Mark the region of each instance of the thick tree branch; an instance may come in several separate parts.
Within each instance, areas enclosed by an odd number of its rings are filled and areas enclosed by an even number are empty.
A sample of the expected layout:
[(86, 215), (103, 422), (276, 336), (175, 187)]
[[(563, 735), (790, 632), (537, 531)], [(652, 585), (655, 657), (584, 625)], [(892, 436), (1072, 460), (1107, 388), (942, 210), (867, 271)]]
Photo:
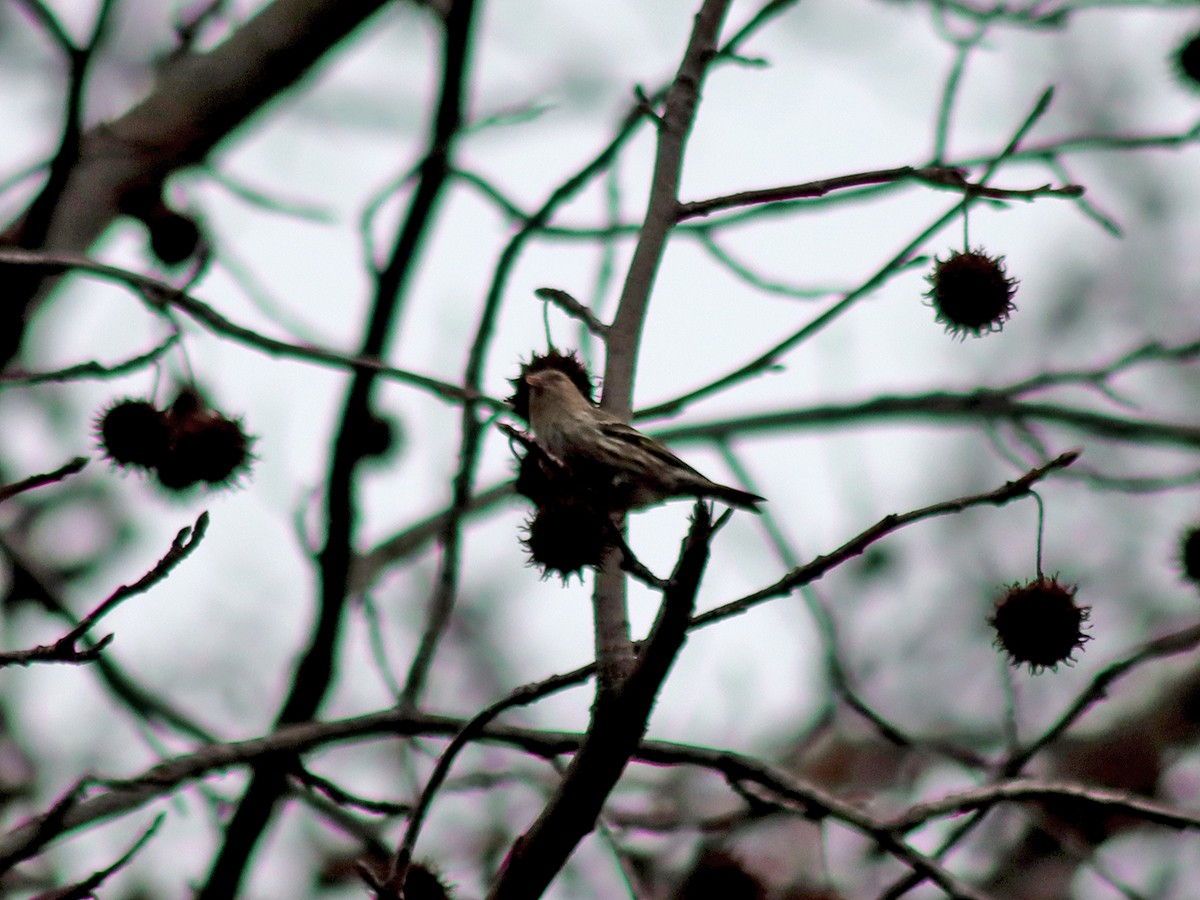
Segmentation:
[(506, 863), (488, 895), (489, 900), (521, 900), (541, 896), (581, 840), (595, 828), (604, 805), (646, 731), (653, 705), (684, 640), (707, 559), (713, 525), (706, 505), (697, 501), (692, 526), (682, 548), (678, 563), (663, 597), (658, 619), (643, 647), (635, 669), (618, 691), (598, 691), (587, 735), (549, 803), (536, 820), (511, 849)]
[[(173, 172), (199, 162), (249, 118), (296, 83), (347, 36), (386, 4), (381, 0), (275, 0), (208, 53), (179, 56), (158, 73), (157, 85), (147, 98), (119, 118), (89, 131), (81, 137), (78, 157), (55, 208), (52, 222), (41, 245), (59, 252), (83, 253), (118, 214), (122, 196), (134, 187), (163, 180)], [(23, 221), (6, 235), (9, 242), (27, 226)]]
[[(157, 85), (147, 98), (119, 118), (78, 134), (78, 100), (70, 104), (63, 146), (52, 164), (51, 178), (27, 213), (0, 234), (0, 244), (70, 253), (84, 253), (120, 214), (123, 200), (134, 190), (156, 190), (172, 173), (202, 161), (249, 118), (290, 87), (384, 4), (383, 0), (274, 0), (210, 53), (177, 55), (159, 71)], [(0, 310), (0, 367), (18, 351), (26, 319), (45, 283), (45, 273), (30, 271), (8, 276), (6, 288), (10, 300)], [(72, 85), (81, 93), (90, 53), (82, 50), (72, 54)], [(97, 22), (97, 38), (107, 16), (101, 15)]]
[[(377, 380), (374, 371), (358, 370), (350, 385), (334, 445), (326, 490), (326, 540), (318, 558), (319, 588), (316, 614), (308, 644), (295, 671), (290, 688), (276, 721), (281, 726), (308, 720), (318, 712), (332, 681), (338, 640), (348, 597), (358, 515), (358, 475), (362, 458), (362, 434), (370, 420), (372, 395)], [(378, 273), (374, 300), (363, 338), (360, 357), (382, 358), (404, 305), (406, 289), (414, 277), (420, 253), (449, 177), (455, 144), (464, 120), (475, 0), (458, 0), (450, 6), (444, 25), (441, 88), (415, 190), (397, 234), (387, 265)], [(222, 900), (236, 894), (256, 845), (286, 790), (286, 760), (258, 768), (226, 831), (224, 842), (204, 886), (197, 894), (198, 900)]]

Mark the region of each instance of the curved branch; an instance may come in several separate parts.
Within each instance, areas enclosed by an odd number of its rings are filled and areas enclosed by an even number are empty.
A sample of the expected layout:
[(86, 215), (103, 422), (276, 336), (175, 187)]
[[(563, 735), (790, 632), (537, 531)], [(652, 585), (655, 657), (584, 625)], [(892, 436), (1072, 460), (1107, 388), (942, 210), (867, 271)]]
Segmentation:
[(942, 425), (965, 422), (1032, 421), (1065, 426), (1079, 432), (1107, 439), (1136, 443), (1170, 445), (1193, 449), (1200, 446), (1200, 426), (1129, 418), (1056, 404), (1027, 402), (1014, 398), (1005, 389), (985, 389), (964, 393), (935, 392), (917, 395), (880, 397), (858, 403), (818, 406), (715, 421), (653, 431), (655, 438), (670, 443), (703, 440), (725, 440), (736, 436), (759, 435), (785, 431), (792, 433), (803, 429), (878, 420), (912, 421), (920, 420)]
[[(492, 410), (508, 410), (508, 405), (503, 401), (457, 385), (407, 370), (388, 366), (369, 354), (351, 355), (312, 345), (295, 344), (273, 338), (229, 320), (207, 304), (184, 291), (158, 279), (75, 255), (15, 250), (0, 247), (0, 265), (26, 266), (53, 272), (80, 271), (125, 285), (139, 293), (146, 302), (156, 309), (175, 308), (185, 313), (214, 333), (275, 356), (300, 360), (327, 366), (374, 374), (427, 391), (444, 399), (460, 402), (472, 401)], [(63, 371), (74, 378), (80, 373), (96, 374), (91, 363)], [(51, 373), (38, 379), (48, 380), (62, 373)], [(18, 375), (13, 380), (20, 382), (29, 378)], [(98, 374), (109, 374), (111, 370), (102, 370)], [(132, 362), (141, 363), (142, 356)]]

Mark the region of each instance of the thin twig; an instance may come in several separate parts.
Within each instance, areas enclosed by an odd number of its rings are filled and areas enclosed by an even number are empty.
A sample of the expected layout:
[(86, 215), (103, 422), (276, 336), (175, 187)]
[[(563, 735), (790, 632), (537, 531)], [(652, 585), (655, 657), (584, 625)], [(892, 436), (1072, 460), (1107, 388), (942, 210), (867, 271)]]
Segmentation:
[(557, 691), (582, 684), (589, 677), (577, 670), (517, 688), (506, 697), (482, 710), (460, 728), (439, 758), (418, 799), (394, 859), (388, 881), (398, 885), (403, 885), (416, 843), (434, 797), (443, 784), (457, 756), (471, 741), (476, 740), (499, 715), (508, 710), (530, 704)]
[(494, 410), (507, 409), (503, 401), (457, 385), (417, 373), (383, 364), (376, 358), (346, 354), (312, 345), (295, 344), (272, 338), (233, 322), (193, 296), (169, 284), (147, 276), (71, 254), (37, 252), (0, 248), (0, 263), (46, 269), (52, 272), (80, 271), (128, 286), (138, 292), (157, 309), (176, 307), (215, 333), (275, 356), (300, 360), (341, 369), (374, 373), (380, 377), (419, 388), (444, 399), (460, 403), (470, 401)]
[(0, 385), (32, 385), (90, 379), (100, 380), (122, 376), (138, 370), (157, 361), (172, 347), (179, 342), (179, 332), (173, 332), (170, 336), (149, 351), (111, 365), (105, 365), (96, 360), (86, 362), (47, 372), (26, 372), (19, 370), (12, 370), (0, 373)]
[(553, 303), (568, 315), (582, 322), (594, 336), (605, 338), (609, 330), (609, 326), (598, 319), (590, 309), (567, 292), (556, 288), (544, 287), (535, 290), (535, 295), (542, 299)]
[(1107, 666), (1095, 675), (1091, 681), (1060, 717), (1039, 737), (1010, 758), (1003, 767), (1004, 774), (1011, 776), (1020, 772), (1028, 762), (1044, 748), (1054, 743), (1098, 701), (1106, 697), (1112, 684), (1145, 662), (1192, 651), (1200, 645), (1200, 626), (1193, 626), (1177, 632), (1150, 640), (1126, 657)]
[(54, 471), (48, 473), (31, 476), (18, 482), (7, 485), (0, 485), (0, 502), (3, 502), (23, 492), (49, 484), (59, 482), (81, 471), (87, 464), (89, 460), (85, 457), (77, 457)]
[(1122, 813), (1146, 822), (1179, 830), (1200, 830), (1200, 815), (1185, 812), (1124, 791), (1116, 791), (1076, 782), (1054, 781), (1045, 782), (1032, 779), (1019, 779), (986, 786), (973, 790), (949, 794), (936, 800), (917, 804), (886, 822), (888, 829), (903, 833), (923, 826), (932, 820), (992, 807), (1001, 802), (1037, 802), (1071, 800), (1090, 808), (1088, 813), (1098, 816)]
[(703, 200), (680, 203), (677, 208), (677, 220), (681, 222), (692, 218), (705, 216), (725, 209), (825, 196), (836, 191), (865, 186), (912, 180), (938, 187), (961, 191), (966, 195), (994, 199), (1017, 199), (1030, 200), (1043, 196), (1056, 196), (1074, 199), (1082, 196), (1084, 189), (1079, 185), (1052, 186), (1044, 185), (1036, 188), (1018, 189), (995, 188), (982, 183), (973, 183), (966, 178), (964, 170), (954, 166), (937, 166), (923, 167), (904, 166), (895, 168), (855, 173), (812, 182), (747, 191)]
[[(967, 421), (1040, 422), (1064, 426), (1077, 432), (1115, 441), (1194, 448), (1200, 445), (1200, 426), (1185, 422), (1162, 422), (1109, 414), (1054, 403), (1025, 401), (1012, 396), (1008, 388), (992, 389), (985, 388), (961, 393), (939, 391), (919, 395), (880, 396), (860, 403), (834, 404), (748, 416), (653, 431), (651, 436), (668, 443), (702, 440), (717, 440), (746, 435), (765, 434), (855, 422), (898, 420), (922, 420), (945, 426)], [(646, 413), (662, 411), (663, 407), (656, 407)]]
[[(442, 23), (439, 87), (415, 184), (395, 235), (386, 264), (375, 272), (374, 296), (362, 326), (360, 356), (382, 359), (402, 313), (429, 235), (449, 183), (450, 169), (465, 120), (471, 68), (473, 27), (481, 4), (471, 0), (455, 0)], [(350, 595), (348, 588), (357, 535), (360, 502), (361, 436), (370, 421), (372, 403), (378, 380), (373, 370), (357, 370), (347, 390), (331, 454), (325, 493), (325, 541), (319, 556), (314, 622), (275, 720), (280, 726), (313, 718), (331, 689), (336, 670), (339, 641)], [(195, 900), (223, 900), (238, 893), (254, 851), (286, 790), (286, 764), (257, 769), (228, 824), (220, 848)], [(455, 387), (467, 410), (474, 410), (476, 403)]]
[(41, 893), (31, 900), (91, 900), (96, 896), (95, 891), (112, 875), (127, 865), (151, 839), (166, 819), (165, 813), (160, 813), (135, 841), (126, 852), (113, 863), (101, 870), (95, 872), (87, 878), (68, 887)]
[(181, 529), (167, 552), (154, 567), (134, 583), (117, 588), (109, 597), (91, 611), (73, 628), (52, 644), (39, 646), (24, 650), (0, 653), (0, 667), (38, 663), (64, 663), (77, 664), (95, 661), (114, 636), (109, 634), (89, 647), (81, 649), (76, 645), (98, 622), (123, 602), (131, 597), (145, 592), (168, 577), (172, 570), (195, 549), (204, 536), (209, 521), (208, 512), (203, 512), (194, 525)]
[(6, 843), (0, 849), (0, 874), (6, 873), (20, 861), (36, 854), (49, 843), (69, 830), (69, 818), (73, 813), (77, 813), (91, 779), (85, 777), (75, 782), (57, 799), (46, 812), (17, 827), (21, 834), (20, 842)]
[[(778, 363), (784, 355), (822, 331), (903, 269), (922, 246), (948, 224), (959, 219), (979, 197), (978, 191), (966, 195), (921, 231), (862, 283), (809, 322), (749, 362), (699, 387), (642, 412), (645, 418), (676, 414), (691, 403), (739, 384), (766, 371)], [(987, 160), (985, 170), (975, 188), (981, 188), (1002, 164), (1010, 160), (1027, 133), (1046, 111), (1053, 94), (1051, 89), (1041, 95), (1031, 111), (1018, 127), (1000, 154)], [(612, 374), (606, 370), (605, 393), (607, 398)], [(619, 314), (613, 325), (614, 331), (621, 333), (621, 319)], [(610, 346), (609, 369), (615, 365)]]
[(62, 52), (69, 57), (79, 51), (73, 40), (65, 28), (51, 10), (39, 0), (16, 0), (17, 5), (24, 8), (33, 17)]
[(695, 617), (692, 622), (692, 628), (703, 627), (742, 613), (768, 600), (783, 596), (802, 586), (820, 578), (829, 571), (863, 552), (872, 544), (896, 530), (921, 520), (960, 512), (979, 505), (1002, 505), (1030, 493), (1034, 485), (1052, 472), (1070, 466), (1080, 455), (1080, 450), (1071, 450), (992, 491), (943, 502), (905, 513), (887, 516), (834, 551), (794, 569), (774, 584), (742, 598), (719, 606)]

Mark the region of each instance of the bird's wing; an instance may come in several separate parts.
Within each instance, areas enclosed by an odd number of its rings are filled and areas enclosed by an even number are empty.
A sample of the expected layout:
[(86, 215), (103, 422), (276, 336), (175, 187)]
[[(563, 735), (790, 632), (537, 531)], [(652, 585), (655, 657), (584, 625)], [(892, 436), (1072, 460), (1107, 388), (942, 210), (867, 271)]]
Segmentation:
[(695, 476), (704, 482), (708, 480), (693, 468), (681, 460), (660, 442), (641, 433), (631, 426), (614, 418), (608, 421), (607, 417), (599, 423), (601, 432), (606, 437), (618, 442), (635, 451), (624, 458), (625, 466), (633, 461), (648, 472), (658, 469), (665, 465), (668, 470), (673, 469), (678, 473), (682, 470)]

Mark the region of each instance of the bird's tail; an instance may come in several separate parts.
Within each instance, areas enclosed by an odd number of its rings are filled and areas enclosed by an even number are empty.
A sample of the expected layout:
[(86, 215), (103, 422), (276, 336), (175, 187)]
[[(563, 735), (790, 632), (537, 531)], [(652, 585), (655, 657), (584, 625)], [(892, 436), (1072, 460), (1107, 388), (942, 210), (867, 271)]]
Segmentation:
[(709, 483), (701, 495), (717, 499), (734, 507), (740, 508), (758, 514), (762, 513), (757, 504), (767, 501), (764, 497), (745, 491), (727, 486), (714, 483)]

